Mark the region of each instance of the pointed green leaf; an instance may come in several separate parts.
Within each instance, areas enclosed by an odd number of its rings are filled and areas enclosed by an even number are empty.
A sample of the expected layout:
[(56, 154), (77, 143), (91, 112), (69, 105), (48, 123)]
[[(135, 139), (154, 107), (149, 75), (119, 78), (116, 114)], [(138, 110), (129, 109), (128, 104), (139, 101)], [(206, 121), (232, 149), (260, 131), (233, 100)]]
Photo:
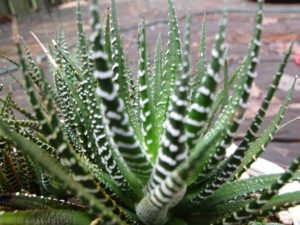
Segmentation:
[[(140, 181), (145, 182), (148, 180), (151, 172), (151, 165), (142, 151), (140, 147), (129, 120), (130, 116), (127, 114), (126, 107), (126, 103), (123, 102), (122, 94), (119, 95), (119, 85), (116, 83), (118, 79), (114, 79), (114, 73), (109, 67), (107, 54), (104, 51), (102, 31), (99, 20), (98, 9), (95, 4), (91, 11), (92, 17), (91, 25), (92, 27), (91, 41), (94, 43), (92, 57), (95, 65), (94, 76), (98, 83), (98, 88), (95, 90), (97, 95), (101, 101), (103, 118), (106, 122), (105, 124), (111, 134), (113, 148), (118, 151), (118, 153), (124, 161), (130, 170)], [(135, 184), (130, 184), (131, 186), (135, 186)], [(114, 5), (114, 1), (112, 1), (113, 7)]]
[[(105, 206), (103, 202), (99, 201), (99, 194), (97, 197), (98, 199), (91, 193), (92, 189), (85, 188), (81, 185), (83, 184), (87, 185), (91, 188), (90, 178), (85, 176), (85, 174), (79, 175), (78, 173), (79, 168), (72, 168), (76, 174), (73, 178), (67, 174), (55, 160), (49, 156), (49, 154), (41, 150), (39, 147), (20, 135), (15, 132), (10, 130), (1, 120), (0, 122), (0, 135), (4, 136), (9, 139), (16, 143), (17, 146), (23, 151), (30, 156), (33, 161), (39, 164), (54, 177), (62, 182), (64, 186), (74, 193), (84, 203), (90, 207), (94, 214), (100, 216), (104, 216), (109, 221), (115, 221), (115, 224), (126, 224), (126, 222), (121, 222), (118, 215), (114, 214), (112, 210), (117, 210), (120, 214), (121, 212), (115, 204), (110, 204), (112, 208), (110, 209)], [(72, 167), (76, 166), (69, 160), (71, 159), (64, 159), (66, 165), (68, 163)], [(99, 193), (100, 188), (98, 184), (97, 191), (93, 189), (94, 193)], [(109, 199), (109, 196), (103, 193), (102, 198)], [(82, 184), (78, 184), (75, 180), (81, 181)]]
[(192, 92), (191, 101), (193, 102), (200, 87), (201, 81), (207, 72), (207, 68), (206, 53), (206, 17), (204, 13), (201, 33), (200, 53), (200, 59), (199, 59), (197, 72), (194, 77), (192, 81)]
[(161, 82), (161, 92), (159, 98), (157, 101), (157, 120), (161, 130), (162, 126), (167, 117), (169, 105), (172, 103), (170, 98), (174, 88), (175, 81), (180, 75), (180, 69), (182, 62), (182, 53), (179, 34), (178, 24), (176, 15), (173, 3), (173, 0), (168, 0), (169, 7), (168, 10), (169, 24), (168, 43), (165, 64), (163, 68), (163, 72)]
[(158, 152), (159, 140), (159, 136), (156, 119), (154, 106), (153, 103), (153, 99), (151, 93), (151, 88), (149, 76), (148, 59), (148, 49), (147, 45), (146, 34), (145, 21), (143, 20), (140, 26), (139, 35), (139, 70), (138, 74), (139, 84), (138, 91), (139, 89), (139, 99), (138, 110), (140, 119), (142, 124), (143, 144), (144, 149), (152, 163), (156, 163), (155, 162)]

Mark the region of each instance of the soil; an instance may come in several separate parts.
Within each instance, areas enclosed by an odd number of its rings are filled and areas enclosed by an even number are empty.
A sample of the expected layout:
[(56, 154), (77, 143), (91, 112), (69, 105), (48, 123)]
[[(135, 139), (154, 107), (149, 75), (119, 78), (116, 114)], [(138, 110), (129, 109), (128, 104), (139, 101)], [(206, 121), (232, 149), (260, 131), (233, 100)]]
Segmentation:
[[(265, 4), (266, 12), (264, 20), (264, 31), (262, 39), (263, 44), (261, 52), (261, 59), (258, 68), (258, 77), (253, 88), (253, 92), (246, 117), (246, 122), (239, 133), (240, 137), (258, 109), (263, 98), (267, 87), (276, 71), (283, 55), (287, 50), (290, 43), (295, 40), (295, 46), (280, 87), (267, 113), (267, 120), (264, 126), (270, 121), (277, 111), (283, 99), (295, 76), (300, 74), (300, 67), (296, 65), (293, 57), (300, 52), (300, 34), (299, 30), (300, 12), (300, 4)], [(124, 45), (132, 71), (135, 71), (137, 60), (137, 27), (143, 14), (148, 22), (148, 35), (150, 55), (153, 57), (156, 38), (160, 32), (164, 41), (167, 36), (167, 0), (117, 0), (117, 6), (122, 32)], [(18, 20), (20, 33), (29, 45), (33, 55), (40, 57), (43, 53), (40, 47), (34, 40), (30, 33), (32, 31), (45, 43), (55, 36), (55, 32), (61, 27), (65, 32), (71, 48), (76, 45), (75, 2), (71, 2), (52, 9), (52, 18), (45, 12), (40, 12)], [(227, 32), (227, 40), (229, 47), (228, 57), (231, 71), (240, 63), (246, 51), (252, 32), (256, 2), (244, 0), (230, 0), (228, 4), (229, 10), (229, 22)], [(208, 49), (211, 49), (217, 29), (218, 21), (220, 17), (219, 13), (223, 6), (223, 1), (216, 0), (208, 1), (190, 1), (190, 7), (194, 16), (192, 30), (192, 55), (194, 66), (199, 55), (198, 51), (199, 45), (199, 36), (203, 14), (207, 11), (207, 35)], [(264, 157), (286, 167), (292, 159), (299, 154), (300, 138), (299, 133), (300, 121), (296, 121), (279, 131), (274, 141), (268, 148)], [(0, 24), (0, 53), (16, 59), (15, 48), (11, 36), (11, 23)], [(11, 78), (9, 74), (0, 75), (0, 82), (5, 83), (5, 90), (0, 93), (2, 95), (9, 86), (15, 91), (15, 99), (24, 106), (27, 106), (23, 92)], [(284, 120), (286, 122), (300, 115), (300, 84), (298, 82), (295, 93)], [(188, 1), (174, 0), (181, 28), (183, 30), (184, 18), (187, 11)], [(88, 32), (88, 21), (89, 15), (87, 1), (82, 1), (83, 16), (86, 23), (85, 28)], [(103, 17), (110, 1), (106, 0), (100, 2), (100, 7)], [(7, 68), (7, 63), (0, 58), (0, 70)], [(17, 77), (22, 76), (16, 72)]]

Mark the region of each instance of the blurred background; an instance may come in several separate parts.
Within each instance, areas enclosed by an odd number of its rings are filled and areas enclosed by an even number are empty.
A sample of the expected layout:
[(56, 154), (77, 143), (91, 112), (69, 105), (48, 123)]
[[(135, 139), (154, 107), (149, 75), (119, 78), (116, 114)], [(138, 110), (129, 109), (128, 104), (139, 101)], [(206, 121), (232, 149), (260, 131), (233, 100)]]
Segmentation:
[[(300, 74), (300, 0), (268, 0), (265, 6), (264, 29), (262, 40), (261, 60), (258, 69), (258, 77), (253, 88), (250, 105), (245, 123), (240, 131), (239, 136), (242, 136), (245, 129), (257, 111), (267, 88), (276, 72), (283, 55), (287, 50), (291, 42), (295, 41), (293, 52), (278, 91), (267, 113), (267, 123), (275, 115), (281, 103), (295, 76)], [(12, 38), (12, 19), (15, 14), (18, 20), (19, 32), (29, 45), (32, 52), (42, 67), (47, 68), (47, 61), (40, 47), (29, 32), (33, 31), (44, 44), (55, 37), (56, 32), (60, 29), (64, 30), (70, 50), (76, 45), (76, 24), (75, 19), (76, 1), (60, 0), (0, 0), (0, 53), (16, 60), (16, 52)], [(132, 72), (136, 74), (137, 56), (137, 27), (143, 15), (147, 20), (149, 48), (151, 59), (153, 61), (153, 53), (156, 40), (160, 33), (165, 41), (167, 37), (167, 0), (116, 0), (123, 41), (127, 56)], [(228, 0), (229, 20), (226, 39), (229, 46), (228, 59), (231, 72), (235, 69), (244, 57), (252, 32), (256, 7), (256, 0)], [(189, 7), (193, 15), (192, 38), (192, 57), (194, 68), (199, 57), (198, 48), (199, 50), (201, 24), (204, 13), (206, 13), (207, 23), (207, 38), (208, 50), (212, 47), (214, 36), (217, 31), (218, 21), (224, 5), (221, 0), (174, 0), (175, 6), (183, 34), (184, 19)], [(281, 129), (271, 145), (269, 145), (264, 157), (285, 167), (300, 151), (300, 120), (292, 123), (288, 126)], [(4, 84), (6, 89), (13, 89), (15, 94), (14, 98), (26, 108), (26, 99), (24, 93), (19, 89), (15, 80), (10, 77), (13, 72), (20, 81), (22, 76), (13, 65), (7, 63), (4, 59), (0, 58), (0, 82)], [(300, 116), (300, 82), (298, 81), (295, 94), (287, 112), (284, 123)], [(89, 29), (88, 22), (89, 16), (88, 1), (81, 1), (86, 33)], [(99, 6), (104, 17), (106, 11), (109, 7), (109, 0), (100, 0)], [(2, 91), (1, 96), (6, 91)]]

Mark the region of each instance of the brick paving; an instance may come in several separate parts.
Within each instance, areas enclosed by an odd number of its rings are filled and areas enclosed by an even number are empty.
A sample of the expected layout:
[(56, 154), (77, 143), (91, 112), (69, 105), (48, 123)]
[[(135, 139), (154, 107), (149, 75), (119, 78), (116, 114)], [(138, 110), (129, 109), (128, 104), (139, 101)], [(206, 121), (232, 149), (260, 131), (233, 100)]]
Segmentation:
[[(276, 71), (283, 53), (287, 50), (289, 43), (293, 40), (297, 40), (293, 53), (300, 52), (300, 33), (299, 29), (300, 13), (300, 4), (290, 5), (277, 5), (266, 4), (266, 12), (264, 23), (263, 46), (261, 52), (261, 62), (258, 68), (259, 77), (256, 81), (247, 116), (248, 123), (254, 115), (264, 95), (266, 89)], [(123, 33), (124, 46), (130, 63), (135, 72), (137, 57), (136, 39), (137, 32), (136, 28), (143, 14), (148, 23), (153, 25), (148, 27), (148, 37), (150, 48), (150, 55), (153, 56), (154, 47), (158, 34), (161, 33), (163, 39), (166, 40), (167, 34), (167, 26), (165, 22), (167, 15), (167, 0), (117, 0), (117, 4), (119, 19)], [(54, 37), (55, 32), (61, 26), (64, 30), (69, 41), (70, 46), (74, 46), (76, 42), (75, 7), (75, 3), (69, 3), (53, 10), (52, 18), (45, 14), (39, 13), (23, 19), (19, 26), (20, 32), (28, 43), (35, 55), (41, 55), (42, 51), (30, 35), (29, 31), (33, 31), (43, 42), (50, 38)], [(255, 3), (247, 0), (230, 0), (228, 6), (230, 10), (229, 17), (229, 24), (227, 32), (227, 41), (229, 45), (229, 53), (230, 72), (238, 65), (246, 51), (252, 32), (254, 17), (253, 11), (256, 7)], [(190, 0), (190, 7), (195, 15), (193, 19), (192, 36), (192, 53), (194, 65), (198, 56), (199, 36), (203, 12), (207, 12), (207, 34), (208, 50), (212, 45), (220, 15), (216, 13), (222, 8), (223, 4), (220, 0), (201, 1), (197, 0)], [(300, 152), (299, 132), (300, 120), (281, 130), (276, 137), (280, 142), (273, 142), (263, 156), (284, 166)], [(300, 69), (291, 58), (280, 88), (267, 114), (267, 121), (271, 120), (279, 107), (294, 76), (300, 74)], [(11, 29), (9, 24), (0, 25), (0, 52), (12, 57), (15, 57), (15, 50), (11, 40)], [(300, 116), (300, 83), (298, 83), (296, 92), (290, 105), (284, 121)], [(16, 92), (16, 99), (25, 106), (24, 96), (15, 83), (5, 75), (1, 75), (0, 81), (10, 85)], [(187, 11), (188, 1), (174, 0), (175, 5), (180, 21), (181, 29), (183, 26), (183, 18)], [(87, 1), (82, 1), (82, 8), (88, 31), (88, 10)], [(104, 16), (109, 0), (101, 0), (100, 6)], [(0, 69), (5, 68), (5, 63), (0, 58)], [(293, 13), (277, 13), (286, 10), (293, 11)], [(246, 123), (241, 130), (240, 135), (245, 131)], [(237, 13), (236, 8), (244, 13)]]

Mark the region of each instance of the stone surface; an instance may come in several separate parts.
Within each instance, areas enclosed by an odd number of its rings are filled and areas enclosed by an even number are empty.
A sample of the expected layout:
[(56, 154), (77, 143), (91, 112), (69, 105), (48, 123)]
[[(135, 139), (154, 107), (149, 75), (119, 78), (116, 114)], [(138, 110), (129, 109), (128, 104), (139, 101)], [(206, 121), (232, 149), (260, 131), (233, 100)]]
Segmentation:
[[(248, 124), (255, 114), (270, 82), (278, 67), (283, 54), (292, 40), (297, 40), (293, 53), (300, 52), (300, 35), (299, 30), (300, 4), (288, 5), (277, 5), (266, 4), (266, 12), (264, 22), (263, 46), (261, 52), (261, 62), (258, 68), (259, 76), (253, 88), (253, 93), (246, 117)], [(161, 33), (163, 40), (167, 38), (167, 0), (117, 0), (117, 4), (119, 19), (123, 33), (124, 46), (133, 72), (135, 71), (137, 59), (137, 27), (143, 14), (148, 23), (153, 25), (148, 26), (148, 37), (151, 57), (152, 57), (157, 36)], [(76, 44), (75, 3), (71, 2), (54, 9), (51, 18), (45, 13), (34, 14), (20, 21), (19, 28), (21, 34), (29, 45), (35, 55), (41, 55), (42, 51), (28, 31), (33, 31), (43, 42), (54, 37), (55, 33), (61, 26), (64, 30), (71, 47)], [(230, 10), (227, 34), (227, 41), (229, 45), (229, 56), (230, 72), (234, 70), (245, 54), (252, 32), (254, 17), (255, 3), (247, 0), (230, 0), (228, 6)], [(224, 4), (219, 0), (204, 1), (196, 0), (189, 1), (175, 0), (174, 1), (181, 27), (183, 28), (183, 20), (190, 1), (190, 7), (194, 15), (192, 31), (192, 51), (194, 66), (197, 61), (202, 17), (204, 12), (207, 12), (207, 34), (208, 50), (212, 46), (220, 17), (218, 13)], [(300, 122), (295, 122), (281, 130), (275, 138), (278, 142), (272, 143), (263, 156), (282, 165), (286, 166), (290, 160), (299, 153), (300, 136), (299, 132)], [(282, 84), (267, 114), (267, 121), (270, 121), (278, 109), (295, 75), (300, 74), (300, 69), (291, 58)], [(0, 25), (0, 52), (15, 59), (15, 49), (11, 37), (11, 24)], [(284, 121), (289, 120), (300, 115), (300, 91), (298, 86)], [(16, 83), (7, 75), (0, 75), (0, 82), (6, 84), (6, 91), (9, 84), (16, 92), (16, 99), (26, 106), (24, 95)], [(87, 1), (82, 1), (82, 8), (87, 31), (88, 29), (88, 10)], [(108, 0), (101, 0), (100, 7), (104, 18), (108, 5)], [(0, 69), (4, 69), (7, 64), (0, 58)], [(242, 128), (239, 135), (243, 135), (247, 123)], [(295, 13), (286, 13), (292, 11)]]

